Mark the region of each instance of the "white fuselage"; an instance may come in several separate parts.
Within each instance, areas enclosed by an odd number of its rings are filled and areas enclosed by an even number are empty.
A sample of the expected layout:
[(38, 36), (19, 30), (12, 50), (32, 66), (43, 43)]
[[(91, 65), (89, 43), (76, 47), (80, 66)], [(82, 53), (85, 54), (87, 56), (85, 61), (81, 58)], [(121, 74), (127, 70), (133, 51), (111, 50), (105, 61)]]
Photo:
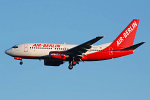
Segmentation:
[[(63, 44), (59, 44), (43, 43), (25, 43), (27, 44), (23, 44), (15, 45), (18, 47), (13, 48), (15, 47), (13, 47), (5, 52), (7, 53), (7, 54), (14, 57), (24, 57), (31, 58), (29, 57), (34, 58), (32, 57), (38, 58), (43, 57), (47, 57), (49, 56), (49, 52), (52, 51), (65, 51), (78, 45)], [(101, 50), (102, 50), (111, 44), (112, 43), (109, 43), (100, 45), (94, 46), (93, 44), (91, 49), (90, 49), (85, 53), (84, 53), (85, 55), (100, 51)]]

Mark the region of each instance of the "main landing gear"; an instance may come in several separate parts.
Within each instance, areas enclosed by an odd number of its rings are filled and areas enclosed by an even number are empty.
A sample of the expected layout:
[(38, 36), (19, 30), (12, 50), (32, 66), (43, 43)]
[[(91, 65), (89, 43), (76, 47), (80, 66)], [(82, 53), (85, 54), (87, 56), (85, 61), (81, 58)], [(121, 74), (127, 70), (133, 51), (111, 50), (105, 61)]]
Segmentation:
[(69, 64), (68, 69), (72, 70), (73, 69), (73, 65), (74, 67), (75, 65), (80, 63), (79, 62), (73, 61), (69, 61)]

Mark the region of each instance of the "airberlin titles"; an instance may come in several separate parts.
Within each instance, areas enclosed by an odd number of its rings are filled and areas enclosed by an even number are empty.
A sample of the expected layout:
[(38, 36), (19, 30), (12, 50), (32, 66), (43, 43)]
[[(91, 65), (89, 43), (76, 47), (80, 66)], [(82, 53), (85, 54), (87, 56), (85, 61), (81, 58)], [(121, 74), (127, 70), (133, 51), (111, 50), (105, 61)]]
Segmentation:
[(138, 25), (136, 21), (135, 21), (124, 31), (123, 36), (120, 37), (117, 41), (117, 46), (118, 46), (123, 42), (125, 38), (127, 38), (130, 34)]
[(61, 45), (57, 44), (35, 44), (31, 47), (47, 47), (56, 48), (60, 48)]

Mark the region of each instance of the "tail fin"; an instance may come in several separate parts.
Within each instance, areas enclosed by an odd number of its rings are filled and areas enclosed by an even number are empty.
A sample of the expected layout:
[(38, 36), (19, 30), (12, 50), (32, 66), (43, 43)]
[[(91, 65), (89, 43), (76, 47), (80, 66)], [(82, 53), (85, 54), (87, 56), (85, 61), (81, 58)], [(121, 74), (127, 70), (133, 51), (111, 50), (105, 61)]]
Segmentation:
[(133, 19), (131, 22), (122, 32), (112, 43), (108, 48), (105, 49), (109, 50), (110, 47), (114, 49), (113, 50), (121, 49), (129, 47), (133, 45), (134, 40), (137, 29), (139, 23), (139, 19)]

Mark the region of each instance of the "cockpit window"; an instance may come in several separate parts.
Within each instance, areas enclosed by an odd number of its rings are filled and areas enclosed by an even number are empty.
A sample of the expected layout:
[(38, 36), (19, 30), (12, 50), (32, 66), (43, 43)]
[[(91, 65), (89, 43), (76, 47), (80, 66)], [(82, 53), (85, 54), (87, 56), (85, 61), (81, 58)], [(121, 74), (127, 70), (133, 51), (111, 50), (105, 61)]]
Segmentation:
[(11, 48), (18, 48), (18, 46), (16, 45)]

